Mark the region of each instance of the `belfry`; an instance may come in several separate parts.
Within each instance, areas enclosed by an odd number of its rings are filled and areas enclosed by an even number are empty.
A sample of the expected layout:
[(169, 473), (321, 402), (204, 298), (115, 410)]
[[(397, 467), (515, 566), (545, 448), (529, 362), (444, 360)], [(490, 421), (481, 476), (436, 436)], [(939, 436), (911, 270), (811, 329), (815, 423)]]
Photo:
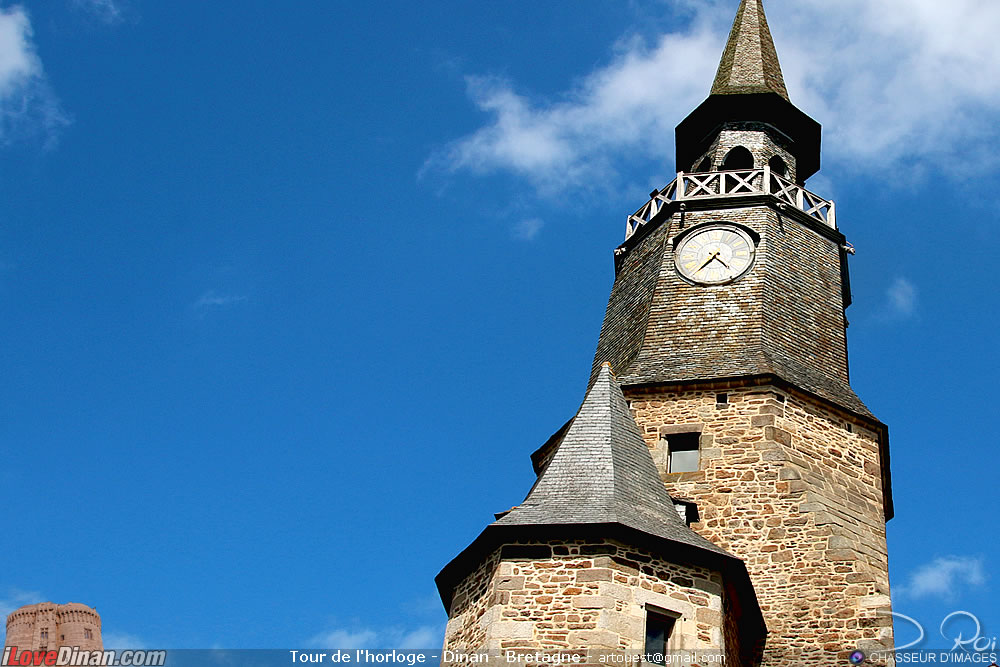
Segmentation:
[(522, 503), (501, 514), (436, 577), (449, 618), (444, 648), (454, 652), (563, 651), (640, 653), (646, 662), (664, 662), (670, 652), (715, 652), (730, 666), (843, 665), (855, 650), (870, 654), (893, 646), (885, 524), (893, 515), (887, 429), (855, 394), (849, 383), (845, 312), (851, 301), (847, 259), (851, 248), (838, 228), (834, 204), (804, 188), (820, 165), (820, 125), (791, 103), (760, 0), (742, 0), (708, 98), (676, 127), (676, 177), (627, 218), (625, 241), (614, 250), (615, 278), (593, 361), (590, 383), (579, 411), (531, 456), (536, 480)]

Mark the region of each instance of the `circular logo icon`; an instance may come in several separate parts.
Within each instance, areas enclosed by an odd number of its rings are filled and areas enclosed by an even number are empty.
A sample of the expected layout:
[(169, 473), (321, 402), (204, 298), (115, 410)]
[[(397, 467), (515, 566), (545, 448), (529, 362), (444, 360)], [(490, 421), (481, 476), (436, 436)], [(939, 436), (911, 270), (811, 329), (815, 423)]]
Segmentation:
[(861, 664), (866, 660), (866, 656), (863, 652), (859, 651), (855, 651), (849, 656), (849, 660), (853, 665), (857, 665)]

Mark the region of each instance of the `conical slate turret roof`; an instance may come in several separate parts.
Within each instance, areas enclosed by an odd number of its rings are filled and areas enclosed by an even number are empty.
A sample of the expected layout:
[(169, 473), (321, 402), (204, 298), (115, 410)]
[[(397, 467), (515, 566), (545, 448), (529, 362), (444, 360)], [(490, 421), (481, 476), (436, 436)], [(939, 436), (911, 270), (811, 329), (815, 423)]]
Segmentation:
[(666, 490), (609, 364), (603, 364), (581, 407), (524, 502), (500, 518), (494, 525), (525, 526), (572, 524), (620, 524), (652, 536), (729, 556), (727, 552), (692, 531), (679, 517), (672, 499)]
[(768, 27), (761, 0), (742, 0), (718, 69), (711, 93), (720, 95), (775, 92), (788, 101), (788, 96), (773, 40)]
[(510, 545), (557, 540), (613, 540), (649, 549), (665, 560), (708, 568), (720, 572), (725, 579), (726, 595), (740, 621), (743, 646), (750, 652), (762, 644), (767, 630), (744, 562), (691, 530), (679, 516), (665, 488), (609, 364), (602, 365), (576, 416), (549, 441), (554, 449), (525, 500), (491, 524), (437, 575), (436, 582), (444, 604), (450, 615), (457, 585), (500, 548), (500, 557)]

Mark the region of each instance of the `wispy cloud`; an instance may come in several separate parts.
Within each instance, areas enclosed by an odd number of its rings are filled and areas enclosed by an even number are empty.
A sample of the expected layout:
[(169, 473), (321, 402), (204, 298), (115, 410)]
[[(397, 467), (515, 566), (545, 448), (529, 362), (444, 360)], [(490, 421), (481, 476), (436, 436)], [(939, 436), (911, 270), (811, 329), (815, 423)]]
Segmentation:
[(250, 297), (244, 295), (225, 293), (221, 293), (214, 290), (208, 290), (201, 295), (197, 301), (193, 304), (195, 309), (200, 310), (229, 307), (248, 302)]
[(945, 556), (919, 567), (902, 586), (897, 586), (893, 592), (895, 598), (919, 598), (936, 597), (946, 600), (952, 600), (964, 589), (982, 587), (987, 581), (984, 565), (982, 558), (955, 556)]
[[(862, 171), (877, 171), (893, 166), (945, 165), (958, 175), (997, 166), (997, 155), (990, 149), (1000, 138), (1000, 126), (993, 121), (1000, 109), (1000, 43), (992, 28), (1000, 23), (1000, 4), (968, 0), (954, 0), (945, 13), (937, 0), (844, 0), (835, 4), (822, 0), (772, 0), (767, 8), (792, 101), (824, 123), (826, 158)], [(489, 116), (484, 126), (442, 148), (429, 159), (427, 166), (478, 173), (508, 171), (526, 178), (541, 192), (550, 194), (613, 178), (635, 156), (662, 159), (670, 166), (673, 127), (707, 95), (732, 17), (733, 3), (720, 0), (681, 3), (694, 17), (682, 31), (667, 33), (652, 41), (629, 36), (616, 45), (607, 63), (586, 74), (554, 98), (529, 94), (509, 79), (480, 75), (467, 76), (467, 92), (473, 104)]]
[(63, 111), (57, 98), (48, 83), (33, 40), (33, 32), (29, 16), (23, 7), (15, 5), (7, 8), (0, 8), (0, 143), (10, 143), (16, 140), (39, 137), (46, 147), (53, 146), (58, 137), (59, 131), (70, 122), (68, 115)]
[(515, 84), (507, 79), (485, 76), (467, 76), (467, 91), (473, 103), (492, 118), (488, 124), (466, 137), (460, 138), (431, 157), (427, 166), (440, 166), (448, 170), (467, 170), (479, 173), (501, 170), (512, 171), (529, 179), (541, 190), (550, 193), (612, 175), (622, 150), (633, 149), (667, 158), (673, 126), (693, 105), (710, 80), (712, 64), (705, 54), (718, 49), (718, 36), (702, 24), (688, 34), (667, 34), (651, 47), (641, 38), (621, 43), (611, 63), (587, 75), (582, 82), (552, 103), (517, 92)]
[(416, 649), (436, 648), (443, 644), (444, 628), (440, 626), (426, 625), (411, 629), (401, 628), (356, 628), (352, 629), (334, 628), (318, 634), (306, 641), (310, 646), (321, 648), (344, 648)]
[(906, 317), (911, 315), (915, 312), (918, 296), (917, 288), (907, 279), (898, 276), (887, 289), (886, 294), (888, 301), (888, 314), (899, 317)]
[(530, 218), (521, 220), (513, 226), (512, 233), (514, 239), (522, 241), (532, 241), (538, 236), (544, 225), (544, 221), (538, 218)]
[(105, 647), (111, 649), (143, 649), (149, 645), (137, 636), (124, 633), (114, 632), (102, 633), (102, 639)]
[(105, 23), (113, 24), (121, 22), (123, 15), (121, 5), (115, 0), (73, 0), (73, 5), (79, 8), (89, 12)]
[(13, 589), (8, 591), (7, 595), (0, 599), (0, 618), (4, 618), (16, 609), (22, 606), (30, 604), (34, 604), (45, 601), (41, 593)]

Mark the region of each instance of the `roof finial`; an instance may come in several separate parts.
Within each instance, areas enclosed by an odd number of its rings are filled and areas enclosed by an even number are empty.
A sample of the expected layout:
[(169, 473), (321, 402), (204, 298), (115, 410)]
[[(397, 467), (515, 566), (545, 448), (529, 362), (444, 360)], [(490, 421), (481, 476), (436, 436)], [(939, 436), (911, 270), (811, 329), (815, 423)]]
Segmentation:
[(788, 100), (788, 96), (772, 37), (768, 27), (761, 0), (742, 0), (740, 5), (710, 93), (719, 95), (764, 93), (773, 92)]

